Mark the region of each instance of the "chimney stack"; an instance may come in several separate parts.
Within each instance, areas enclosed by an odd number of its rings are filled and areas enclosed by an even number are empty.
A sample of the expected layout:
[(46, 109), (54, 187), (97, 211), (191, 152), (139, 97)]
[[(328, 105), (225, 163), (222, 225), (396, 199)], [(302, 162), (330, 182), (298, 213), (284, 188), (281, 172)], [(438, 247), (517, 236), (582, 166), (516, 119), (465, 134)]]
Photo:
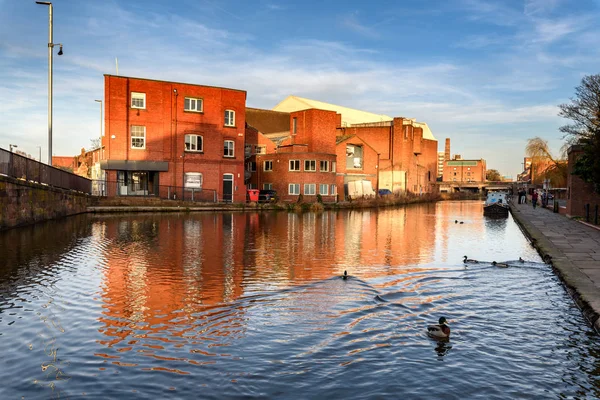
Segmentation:
[(448, 161), (451, 159), (450, 156), (450, 138), (446, 138), (445, 143), (445, 160)]

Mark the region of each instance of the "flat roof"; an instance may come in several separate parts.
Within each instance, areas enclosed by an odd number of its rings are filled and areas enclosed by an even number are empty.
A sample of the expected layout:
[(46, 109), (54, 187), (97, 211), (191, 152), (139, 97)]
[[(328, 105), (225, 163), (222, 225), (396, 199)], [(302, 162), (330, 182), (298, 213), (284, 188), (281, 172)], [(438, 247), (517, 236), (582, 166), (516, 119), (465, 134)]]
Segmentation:
[(242, 92), (247, 93), (245, 90), (210, 85), (206, 85), (193, 83), (173, 81), (169, 81), (157, 79), (145, 78), (128, 76), (109, 74), (103, 74), (106, 78), (106, 76), (118, 78), (133, 79), (149, 81), (158, 82), (178, 84), (197, 86), (212, 88), (229, 90)]

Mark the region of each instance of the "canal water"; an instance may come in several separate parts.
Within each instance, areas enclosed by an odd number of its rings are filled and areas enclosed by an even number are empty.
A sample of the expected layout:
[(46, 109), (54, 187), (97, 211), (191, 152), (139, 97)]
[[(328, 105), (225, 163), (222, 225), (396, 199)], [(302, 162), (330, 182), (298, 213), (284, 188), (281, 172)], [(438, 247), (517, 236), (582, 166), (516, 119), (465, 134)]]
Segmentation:
[[(144, 214), (104, 216), (84, 215), (0, 233), (0, 399), (93, 398), (409, 398), (413, 399), (600, 398), (600, 348), (596, 336), (550, 269), (529, 244), (512, 218), (493, 220), (482, 217), (482, 202), (443, 202), (392, 209), (295, 214), (289, 213)], [(448, 341), (435, 341), (425, 334), (426, 326), (445, 315), (453, 331)], [(482, 261), (478, 264), (462, 264), (463, 255)], [(508, 268), (493, 267), (491, 261), (508, 262)], [(346, 269), (350, 279), (339, 278)]]

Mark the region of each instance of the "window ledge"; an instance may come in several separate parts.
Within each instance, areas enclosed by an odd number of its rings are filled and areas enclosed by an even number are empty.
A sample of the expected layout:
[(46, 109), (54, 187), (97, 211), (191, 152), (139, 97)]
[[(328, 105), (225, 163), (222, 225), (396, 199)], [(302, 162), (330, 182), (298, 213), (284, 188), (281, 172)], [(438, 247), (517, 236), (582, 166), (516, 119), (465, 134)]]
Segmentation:
[(224, 125), (225, 128), (236, 128), (236, 126), (234, 125)]
[(184, 108), (184, 113), (202, 114), (204, 114), (204, 111), (190, 110), (185, 110)]
[(204, 153), (203, 149), (202, 151), (188, 150), (184, 150), (185, 153), (194, 154), (204, 154)]

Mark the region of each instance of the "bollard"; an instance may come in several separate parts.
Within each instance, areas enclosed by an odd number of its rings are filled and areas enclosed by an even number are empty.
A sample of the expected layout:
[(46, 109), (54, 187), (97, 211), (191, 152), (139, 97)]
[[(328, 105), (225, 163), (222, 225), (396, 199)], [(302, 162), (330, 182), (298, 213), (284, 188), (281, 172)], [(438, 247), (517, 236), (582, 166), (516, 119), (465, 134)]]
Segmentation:
[(555, 198), (553, 201), (553, 211), (554, 213), (558, 213), (559, 211), (559, 204), (556, 200)]
[(589, 204), (585, 204), (584, 209), (585, 207), (585, 218), (586, 222), (589, 222), (590, 220), (590, 204), (588, 203)]
[(599, 207), (597, 203), (595, 206), (594, 225), (598, 225), (598, 209)]

